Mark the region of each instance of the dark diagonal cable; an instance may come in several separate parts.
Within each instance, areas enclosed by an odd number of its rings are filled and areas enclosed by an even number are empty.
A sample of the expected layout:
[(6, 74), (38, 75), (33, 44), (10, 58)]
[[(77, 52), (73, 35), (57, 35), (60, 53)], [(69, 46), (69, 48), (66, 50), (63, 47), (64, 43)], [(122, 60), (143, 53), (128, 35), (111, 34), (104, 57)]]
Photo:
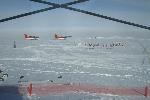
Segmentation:
[(63, 6), (63, 8), (75, 11), (79, 12), (90, 15), (102, 18), (106, 19), (117, 22), (129, 25), (142, 28), (150, 30), (150, 27), (143, 25), (138, 24), (126, 21), (115, 18), (109, 17), (104, 15), (98, 14), (91, 12), (87, 11), (74, 8), (73, 7)]
[(31, 15), (42, 12), (54, 9), (58, 8), (56, 7), (49, 7), (47, 8), (46, 8), (34, 11), (25, 13), (23, 14), (18, 15), (6, 18), (0, 20), (0, 23), (3, 22), (15, 19), (27, 16)]

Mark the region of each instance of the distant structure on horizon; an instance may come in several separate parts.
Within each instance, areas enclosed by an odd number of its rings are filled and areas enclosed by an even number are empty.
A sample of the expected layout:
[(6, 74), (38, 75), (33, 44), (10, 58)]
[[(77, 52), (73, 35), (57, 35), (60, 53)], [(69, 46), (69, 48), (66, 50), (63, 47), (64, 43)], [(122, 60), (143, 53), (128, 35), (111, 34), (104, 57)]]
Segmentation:
[(14, 46), (12, 47), (16, 48), (16, 41), (14, 39)]

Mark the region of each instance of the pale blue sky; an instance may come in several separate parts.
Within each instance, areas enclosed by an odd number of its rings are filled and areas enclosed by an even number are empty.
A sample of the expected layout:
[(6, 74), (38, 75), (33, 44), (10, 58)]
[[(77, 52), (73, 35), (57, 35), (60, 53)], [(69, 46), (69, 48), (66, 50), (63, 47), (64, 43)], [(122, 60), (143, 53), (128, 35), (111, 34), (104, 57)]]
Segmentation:
[[(80, 32), (89, 33), (98, 33), (102, 32), (107, 33), (123, 33), (123, 34), (127, 32), (137, 32), (146, 33), (144, 34), (150, 33), (150, 31), (148, 30), (143, 29), (131, 26), (118, 23), (104, 19), (72, 11), (60, 8), (53, 10), (44, 12), (37, 14), (17, 19), (2, 23), (0, 23), (0, 34), (9, 33), (18, 33), (22, 34), (27, 33), (46, 33), (46, 34), (54, 32), (61, 32), (63, 33), (68, 32), (72, 34), (76, 32), (82, 33)], [(77, 4), (71, 6), (73, 7), (105, 15), (129, 21), (136, 23), (145, 25), (150, 26), (150, 0), (91, 0), (86, 2), (78, 4)], [(39, 9), (48, 7), (48, 5), (41, 4), (32, 2), (28, 0), (0, 0), (0, 13), (1, 11), (0, 19), (1, 19), (15, 15), (24, 13), (30, 11), (38, 10)], [(74, 0), (47, 0), (45, 1), (49, 1), (57, 3), (64, 3), (69, 2)]]

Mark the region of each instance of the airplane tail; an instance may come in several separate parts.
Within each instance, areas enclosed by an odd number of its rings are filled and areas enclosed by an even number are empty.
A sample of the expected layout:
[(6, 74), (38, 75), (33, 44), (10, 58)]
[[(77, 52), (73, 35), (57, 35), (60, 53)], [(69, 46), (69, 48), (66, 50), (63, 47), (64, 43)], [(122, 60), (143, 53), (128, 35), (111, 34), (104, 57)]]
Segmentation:
[(25, 36), (23, 37), (28, 38), (28, 35), (26, 34), (23, 35)]
[(59, 38), (58, 37), (57, 33), (56, 35), (55, 33), (55, 39)]

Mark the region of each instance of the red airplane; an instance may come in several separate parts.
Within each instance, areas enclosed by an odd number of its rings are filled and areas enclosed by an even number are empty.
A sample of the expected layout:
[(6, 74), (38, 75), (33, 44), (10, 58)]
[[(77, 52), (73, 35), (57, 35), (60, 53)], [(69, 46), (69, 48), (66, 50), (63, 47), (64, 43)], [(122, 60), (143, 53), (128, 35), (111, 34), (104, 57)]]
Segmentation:
[(58, 36), (56, 33), (55, 35), (55, 39), (60, 40), (64, 40), (69, 37), (73, 37), (71, 36)]
[(24, 38), (27, 40), (38, 40), (39, 38), (39, 36), (32, 36), (25, 34), (24, 33)]

